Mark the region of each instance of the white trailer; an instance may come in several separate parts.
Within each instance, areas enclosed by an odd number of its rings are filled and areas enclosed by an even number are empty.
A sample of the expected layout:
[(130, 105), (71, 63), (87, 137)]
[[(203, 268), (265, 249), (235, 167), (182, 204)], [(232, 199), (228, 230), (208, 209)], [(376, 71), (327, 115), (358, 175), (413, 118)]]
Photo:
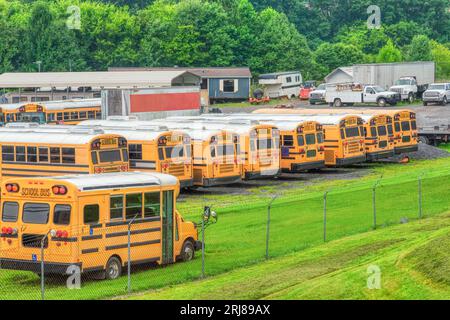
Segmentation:
[(302, 74), (298, 71), (291, 71), (289, 72), (280, 72), (276, 73), (264, 74), (260, 75), (258, 80), (259, 84), (264, 87), (264, 95), (273, 98), (278, 98), (282, 97), (293, 98), (298, 97), (302, 83)]
[(356, 83), (371, 84), (375, 84), (391, 91), (395, 91), (401, 95), (402, 100), (409, 100), (411, 103), (415, 97), (421, 97), (422, 93), (427, 89), (428, 85), (435, 81), (435, 62), (429, 61), (418, 61), (416, 62), (386, 63), (376, 64), (361, 64), (353, 66), (353, 81)]

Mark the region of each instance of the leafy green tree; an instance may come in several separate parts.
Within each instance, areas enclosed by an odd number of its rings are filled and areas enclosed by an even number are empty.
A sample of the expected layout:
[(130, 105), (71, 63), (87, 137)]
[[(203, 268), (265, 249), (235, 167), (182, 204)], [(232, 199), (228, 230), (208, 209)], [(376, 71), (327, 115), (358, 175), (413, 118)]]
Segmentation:
[(450, 48), (447, 47), (435, 41), (431, 41), (432, 53), (433, 59), (436, 63), (436, 78), (444, 80), (450, 80)]
[(320, 45), (315, 52), (315, 58), (316, 62), (323, 66), (327, 73), (338, 67), (342, 67), (365, 62), (366, 61), (366, 57), (362, 51), (356, 46), (342, 43), (325, 43)]
[(432, 49), (431, 45), (430, 40), (427, 36), (423, 35), (414, 36), (410, 44), (407, 49), (407, 59), (410, 61), (431, 61), (433, 58), (432, 53)]
[(387, 44), (390, 38), (385, 34), (384, 28), (376, 29), (371, 29), (367, 28), (366, 24), (359, 24), (359, 25), (348, 27), (344, 26), (339, 32), (334, 39), (338, 42), (354, 45), (360, 49), (366, 54), (377, 54), (380, 48), (381, 48)]
[(264, 10), (259, 13), (257, 21), (254, 27), (258, 32), (253, 54), (249, 59), (248, 63), (254, 73), (270, 72), (292, 70), (300, 70), (308, 79), (308, 74), (311, 70), (312, 58), (312, 54), (307, 44), (306, 38), (298, 33), (294, 25), (290, 23), (285, 15), (278, 12), (270, 8)]
[(377, 56), (376, 61), (377, 63), (381, 63), (398, 62), (402, 61), (402, 55), (400, 50), (394, 46), (393, 42), (390, 39), (387, 44), (382, 48), (380, 50)]
[(410, 43), (415, 35), (421, 34), (430, 35), (431, 31), (426, 27), (422, 26), (417, 23), (413, 21), (400, 21), (399, 23), (388, 25), (384, 27), (386, 35), (394, 42), (394, 44), (400, 47), (404, 46)]

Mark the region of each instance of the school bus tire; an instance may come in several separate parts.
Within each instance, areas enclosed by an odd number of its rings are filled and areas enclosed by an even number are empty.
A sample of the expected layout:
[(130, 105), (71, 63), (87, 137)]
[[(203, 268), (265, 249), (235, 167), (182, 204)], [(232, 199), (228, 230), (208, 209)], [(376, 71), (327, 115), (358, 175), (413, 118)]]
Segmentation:
[(195, 255), (195, 249), (192, 240), (188, 239), (183, 243), (182, 250), (180, 256), (180, 257), (183, 262), (192, 261)]
[(121, 276), (122, 272), (122, 263), (119, 257), (115, 256), (111, 256), (113, 257), (110, 257), (106, 265), (105, 270), (105, 279), (109, 280), (113, 280), (118, 278)]

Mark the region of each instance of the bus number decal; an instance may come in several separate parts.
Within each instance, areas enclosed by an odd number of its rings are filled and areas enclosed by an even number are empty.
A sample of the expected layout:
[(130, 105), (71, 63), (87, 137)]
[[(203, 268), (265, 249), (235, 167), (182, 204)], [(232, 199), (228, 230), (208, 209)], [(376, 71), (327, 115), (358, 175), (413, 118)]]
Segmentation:
[(37, 197), (49, 197), (50, 195), (50, 189), (36, 188), (22, 188), (21, 190), (21, 194), (22, 196)]

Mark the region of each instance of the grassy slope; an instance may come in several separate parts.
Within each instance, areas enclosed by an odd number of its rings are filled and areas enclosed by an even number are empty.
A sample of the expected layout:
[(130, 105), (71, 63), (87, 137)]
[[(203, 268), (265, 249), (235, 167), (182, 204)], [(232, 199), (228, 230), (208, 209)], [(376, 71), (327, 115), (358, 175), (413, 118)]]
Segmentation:
[[(450, 299), (450, 257), (447, 252), (450, 241), (450, 214), (439, 216), (348, 237), (253, 266), (239, 269), (215, 277), (162, 289), (131, 297), (133, 299), (346, 299)], [(368, 290), (366, 283), (368, 275), (367, 271), (368, 265), (378, 265), (381, 269), (381, 290)]]
[[(383, 182), (377, 193), (378, 225), (383, 226), (398, 223), (406, 218), (410, 220), (417, 217), (417, 175), (421, 172), (425, 172), (428, 179), (423, 182), (424, 196), (424, 217), (450, 211), (450, 176), (431, 178), (440, 175), (439, 171), (450, 166), (450, 159), (416, 162), (406, 165), (372, 165), (372, 173), (356, 181), (352, 180), (319, 181), (313, 185), (306, 185), (301, 181), (293, 188), (282, 190), (282, 196), (273, 205), (272, 212), (270, 254), (273, 258), (315, 246), (322, 243), (322, 191), (333, 188), (329, 196), (327, 226), (329, 240), (370, 230), (372, 226), (372, 186), (380, 174), (384, 175)], [(214, 203), (220, 215), (218, 223), (207, 230), (206, 239), (207, 245), (206, 272), (208, 276), (213, 276), (239, 268), (253, 265), (262, 261), (264, 256), (267, 203), (267, 196), (256, 193), (238, 201), (233, 195), (215, 196), (208, 200)], [(161, 268), (136, 272), (132, 276), (133, 290), (154, 289), (199, 279), (201, 262), (198, 258), (188, 263), (180, 263)], [(68, 290), (60, 283), (49, 283), (47, 289), (47, 298), (86, 299), (102, 298), (124, 294), (126, 285), (126, 276), (114, 281), (83, 281), (82, 290)], [(1, 270), (0, 275), (0, 289), (2, 289), (2, 298), (21, 299), (35, 299), (39, 297), (39, 278), (31, 273)], [(189, 206), (194, 209), (187, 214), (187, 219), (198, 220), (201, 202), (190, 201), (181, 205), (185, 209)]]
[(450, 143), (445, 143), (447, 144), (441, 144), (439, 147), (442, 149), (446, 150), (450, 152)]

